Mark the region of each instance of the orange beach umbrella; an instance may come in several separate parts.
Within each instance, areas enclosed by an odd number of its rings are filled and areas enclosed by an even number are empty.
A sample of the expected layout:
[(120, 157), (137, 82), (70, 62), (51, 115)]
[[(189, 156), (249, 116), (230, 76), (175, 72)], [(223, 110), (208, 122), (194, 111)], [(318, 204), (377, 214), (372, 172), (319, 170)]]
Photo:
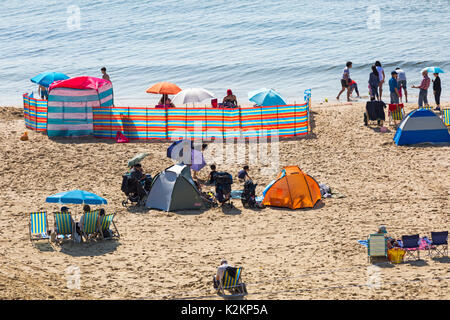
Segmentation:
[(155, 84), (145, 91), (148, 93), (174, 95), (180, 92), (181, 90), (178, 86), (172, 83), (168, 82), (160, 82)]

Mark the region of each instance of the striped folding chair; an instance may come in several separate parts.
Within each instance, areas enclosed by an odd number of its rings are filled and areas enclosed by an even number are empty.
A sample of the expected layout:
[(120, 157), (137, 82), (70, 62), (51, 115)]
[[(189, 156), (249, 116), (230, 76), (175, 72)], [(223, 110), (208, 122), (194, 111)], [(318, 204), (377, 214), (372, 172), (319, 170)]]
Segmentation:
[(389, 125), (391, 125), (391, 121), (395, 122), (394, 123), (395, 126), (398, 120), (400, 122), (403, 120), (404, 116), (404, 105), (402, 104), (389, 104), (389, 109), (388, 113), (389, 119)]
[(48, 234), (48, 226), (47, 213), (45, 212), (32, 212), (34, 213), (30, 213), (30, 221), (29, 225), (30, 239), (31, 241), (42, 240), (48, 240), (51, 238)]
[(244, 268), (241, 267), (237, 268), (233, 268), (235, 272), (234, 272), (233, 276), (230, 270), (226, 270), (222, 281), (219, 289), (224, 295), (224, 290), (227, 290), (234, 294), (246, 295), (247, 293), (245, 283), (242, 283), (241, 275), (243, 269)]
[(374, 257), (385, 257), (387, 258), (388, 251), (387, 250), (387, 240), (384, 235), (385, 234), (371, 234), (368, 239), (368, 259), (370, 263)]
[(444, 109), (442, 110), (443, 112), (442, 119), (444, 123), (446, 126), (450, 126), (450, 109)]
[(83, 220), (81, 232), (84, 237), (87, 241), (93, 239), (99, 235), (99, 232), (101, 236), (101, 228), (99, 228), (99, 212), (100, 211), (97, 210), (93, 211), (84, 213), (83, 218)]
[(56, 236), (56, 240), (60, 240), (69, 239), (72, 241), (74, 240), (73, 235), (74, 230), (75, 230), (74, 226), (74, 222), (69, 212), (55, 212), (54, 215), (55, 225), (54, 227)]
[[(113, 214), (107, 214), (102, 217), (100, 223), (102, 231), (102, 234), (104, 237), (107, 231), (112, 236), (105, 238), (108, 239), (119, 239), (120, 235), (115, 224), (113, 220), (115, 215)], [(110, 229), (112, 225), (114, 229)]]

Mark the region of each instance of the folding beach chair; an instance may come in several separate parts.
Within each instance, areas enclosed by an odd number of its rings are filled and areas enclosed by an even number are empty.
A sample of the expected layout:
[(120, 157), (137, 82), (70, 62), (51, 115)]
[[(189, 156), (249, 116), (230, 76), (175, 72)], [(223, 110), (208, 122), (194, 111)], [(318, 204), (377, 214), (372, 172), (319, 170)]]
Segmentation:
[(443, 110), (442, 120), (446, 126), (450, 126), (450, 109), (443, 109), (442, 112)]
[(419, 245), (420, 238), (418, 234), (414, 235), (402, 236), (402, 248), (405, 250), (405, 254), (404, 259), (405, 260), (409, 257), (413, 258), (415, 260), (420, 260), (420, 243)]
[(62, 212), (55, 212), (54, 215), (55, 224), (54, 227), (57, 241), (60, 240), (69, 239), (72, 241), (74, 240), (74, 236), (73, 233), (75, 229), (73, 220), (70, 213), (66, 212), (60, 213)]
[(48, 234), (48, 226), (47, 213), (45, 212), (32, 212), (34, 213), (30, 213), (30, 221), (29, 225), (30, 239), (32, 241), (42, 240), (46, 240), (49, 241), (50, 237)]
[(387, 258), (387, 240), (384, 235), (385, 234), (371, 234), (368, 239), (367, 244), (368, 242), (368, 258), (369, 262), (371, 262), (373, 257), (383, 257)]
[(90, 212), (86, 212), (83, 216), (83, 226), (81, 230), (81, 232), (84, 237), (87, 241), (92, 239), (96, 237), (100, 234), (101, 237), (103, 238), (101, 231), (102, 231), (100, 226), (99, 225), (99, 214), (98, 210)]
[(429, 248), (429, 253), (430, 257), (436, 256), (448, 257), (448, 231), (443, 231), (445, 232), (431, 232), (431, 238), (432, 238), (430, 247)]
[[(108, 239), (119, 239), (120, 235), (115, 224), (113, 220), (115, 215), (113, 214), (107, 214), (102, 217), (100, 223), (102, 231), (102, 235), (105, 236), (106, 232), (105, 231), (110, 232), (108, 233), (112, 236), (105, 238)], [(112, 225), (114, 229), (111, 229), (111, 225)]]
[(245, 283), (242, 283), (241, 275), (242, 273), (243, 267), (238, 267), (240, 268), (235, 268), (235, 273), (233, 277), (230, 272), (228, 268), (224, 274), (224, 276), (219, 286), (219, 293), (220, 291), (223, 295), (225, 294), (224, 290), (229, 290), (232, 294), (245, 295), (247, 294)]
[(389, 104), (388, 110), (389, 109), (388, 113), (389, 121), (389, 125), (391, 125), (391, 121), (393, 121), (396, 126), (397, 121), (401, 122), (403, 120), (404, 116), (404, 105), (402, 104)]

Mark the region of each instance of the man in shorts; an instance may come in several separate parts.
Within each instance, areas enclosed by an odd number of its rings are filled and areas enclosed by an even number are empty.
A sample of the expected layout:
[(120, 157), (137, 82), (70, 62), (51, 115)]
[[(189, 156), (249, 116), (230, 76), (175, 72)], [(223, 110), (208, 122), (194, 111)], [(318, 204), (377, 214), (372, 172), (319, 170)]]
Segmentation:
[[(396, 71), (398, 75), (397, 79), (398, 85), (399, 90), (403, 90), (403, 91), (405, 95), (405, 99), (406, 103), (408, 103), (407, 94), (407, 83), (405, 71), (404, 72), (401, 68), (397, 67), (395, 71)], [(400, 100), (402, 103), (402, 98), (400, 95)]]
[(342, 88), (337, 97), (337, 100), (339, 100), (341, 94), (347, 89), (347, 101), (350, 101), (350, 81), (351, 83), (350, 74), (350, 68), (352, 68), (352, 62), (348, 61), (346, 64), (346, 66), (344, 69), (341, 81), (341, 84)]

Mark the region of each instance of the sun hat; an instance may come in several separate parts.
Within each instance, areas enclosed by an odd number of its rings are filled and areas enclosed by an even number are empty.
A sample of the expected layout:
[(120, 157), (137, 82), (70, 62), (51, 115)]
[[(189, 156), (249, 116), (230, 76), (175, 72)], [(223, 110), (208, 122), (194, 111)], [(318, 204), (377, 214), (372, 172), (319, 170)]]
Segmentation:
[(379, 229), (380, 232), (383, 233), (387, 233), (386, 227), (384, 226), (380, 226)]

